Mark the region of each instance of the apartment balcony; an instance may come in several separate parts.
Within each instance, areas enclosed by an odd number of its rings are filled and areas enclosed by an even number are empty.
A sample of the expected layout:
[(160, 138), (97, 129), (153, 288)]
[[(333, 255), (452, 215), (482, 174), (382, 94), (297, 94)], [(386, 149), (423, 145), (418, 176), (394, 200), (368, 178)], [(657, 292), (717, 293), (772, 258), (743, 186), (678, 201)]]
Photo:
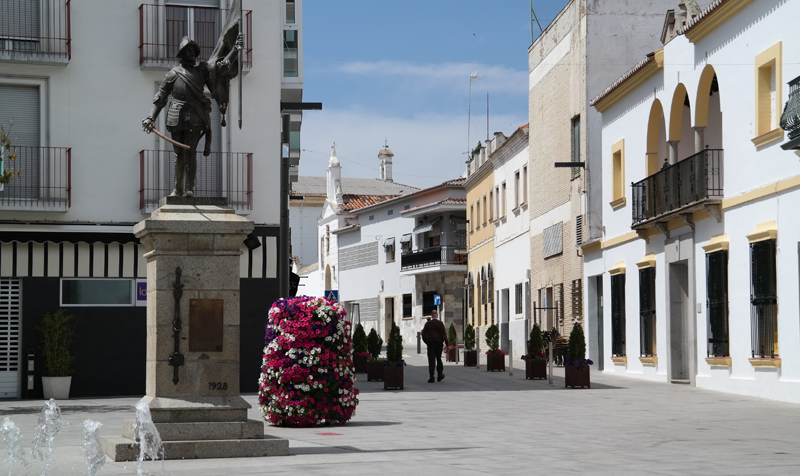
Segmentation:
[(0, 61), (13, 62), (30, 62), (47, 65), (68, 65), (71, 55), (70, 6), (70, 0), (3, 0), (0, 4)]
[(21, 171), (20, 176), (14, 177), (9, 184), (0, 187), (0, 211), (22, 211), (67, 212), (71, 205), (71, 148), (13, 146), (11, 150), (17, 153), (17, 159), (13, 161), (7, 159), (3, 163), (4, 168)]
[[(183, 6), (142, 4), (139, 8), (139, 39), (140, 67), (144, 70), (165, 70), (178, 65), (177, 54), (182, 37), (187, 36), (197, 42), (201, 50), (198, 61), (207, 61), (216, 46), (229, 11), (221, 9)], [(245, 35), (245, 44), (242, 53), (244, 58), (243, 73), (249, 72), (252, 66), (252, 10), (243, 10), (243, 28)]]
[(663, 232), (667, 229), (667, 222), (679, 218), (693, 228), (692, 213), (703, 209), (716, 218), (720, 218), (719, 205), (723, 197), (723, 149), (706, 149), (672, 165), (667, 165), (658, 172), (641, 181), (632, 184), (632, 229), (639, 230), (656, 227)]
[(467, 258), (466, 249), (451, 245), (443, 245), (402, 253), (401, 258), (401, 272), (405, 274), (419, 274), (446, 271), (467, 271)]
[[(207, 158), (198, 152), (197, 157), (197, 180), (194, 192), (196, 197), (225, 197), (237, 213), (247, 215), (253, 209), (253, 153), (228, 153), (212, 152)], [(143, 213), (150, 213), (159, 207), (159, 201), (174, 190), (174, 155), (173, 151), (143, 150), (140, 154), (140, 208)]]

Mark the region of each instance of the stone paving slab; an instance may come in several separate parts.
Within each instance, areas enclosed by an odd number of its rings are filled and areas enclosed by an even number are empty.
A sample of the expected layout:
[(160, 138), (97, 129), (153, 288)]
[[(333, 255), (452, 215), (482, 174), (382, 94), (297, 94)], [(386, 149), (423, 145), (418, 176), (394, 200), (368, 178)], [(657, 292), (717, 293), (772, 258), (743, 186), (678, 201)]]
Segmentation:
[[(643, 381), (592, 372), (592, 389), (564, 389), (563, 369), (556, 369), (553, 386), (544, 381), (526, 381), (520, 360), (513, 376), (446, 363), (444, 381), (428, 385), (425, 356), (407, 355), (405, 391), (384, 391), (381, 382), (366, 382), (366, 376), (359, 376), (360, 402), (354, 418), (347, 426), (301, 429), (264, 426), (265, 434), (290, 440), (290, 456), (283, 457), (145, 462), (148, 474), (181, 476), (290, 474), (331, 475), (376, 474), (437, 474), (478, 475), (540, 474), (705, 475), (800, 475), (800, 450), (796, 449), (800, 428), (800, 405), (737, 396), (679, 385)], [(69, 400), (60, 403), (64, 419), (70, 423), (56, 440), (52, 475), (85, 475), (81, 451), (83, 434), (81, 422), (88, 417), (102, 422), (101, 435), (121, 435), (124, 420), (133, 418), (133, 407), (139, 398)], [(0, 417), (9, 417), (22, 429), (25, 448), (28, 452), (42, 401), (0, 401)], [(115, 463), (108, 460), (100, 475), (135, 475), (136, 463)], [(42, 466), (36, 461), (14, 474), (42, 475)], [(256, 394), (243, 396), (253, 406), (247, 417), (260, 420)], [(0, 462), (0, 474), (8, 474), (7, 462)]]

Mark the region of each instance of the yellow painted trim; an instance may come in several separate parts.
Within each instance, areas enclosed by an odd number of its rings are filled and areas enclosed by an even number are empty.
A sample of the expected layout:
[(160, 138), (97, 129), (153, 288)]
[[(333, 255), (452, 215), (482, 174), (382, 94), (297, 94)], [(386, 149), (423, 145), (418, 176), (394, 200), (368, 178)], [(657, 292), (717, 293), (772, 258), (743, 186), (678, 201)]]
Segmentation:
[[(765, 129), (761, 123), (761, 111), (763, 106), (770, 109), (774, 106), (776, 113), (776, 124), (782, 114), (782, 83), (782, 42), (780, 41), (758, 54), (755, 59), (755, 132), (758, 136), (752, 140), (757, 147), (783, 137), (783, 133), (772, 129), (772, 117), (769, 117), (768, 132), (762, 133)], [(767, 67), (774, 67), (775, 83), (775, 103), (770, 106), (771, 93), (769, 84), (764, 84), (761, 79), (760, 70)]]
[(699, 83), (695, 103), (695, 127), (704, 127), (708, 125), (708, 108), (710, 100), (709, 91), (715, 75), (716, 73), (712, 65), (706, 65), (703, 70)]
[(691, 43), (696, 43), (701, 40), (719, 26), (731, 18), (746, 6), (754, 0), (729, 0), (718, 7), (696, 26), (689, 30), (685, 35)]
[(622, 207), (626, 205), (626, 197), (622, 197), (609, 203), (611, 207), (615, 210)]
[(627, 357), (625, 356), (621, 356), (623, 357), (611, 357), (612, 362), (615, 364), (627, 364)]
[(683, 111), (685, 99), (688, 95), (686, 88), (681, 82), (676, 87), (673, 93), (671, 106), (670, 107), (670, 119), (667, 132), (668, 136), (667, 140), (676, 141), (680, 141), (681, 138)]
[[(612, 166), (612, 200), (611, 205), (614, 210), (625, 205), (625, 192), (626, 188), (625, 179), (625, 139), (623, 138), (613, 144), (611, 148)], [(616, 157), (619, 153), (619, 162), (617, 165)]]
[(740, 195), (723, 200), (720, 208), (723, 210), (763, 198), (768, 196), (800, 187), (800, 175), (797, 175), (780, 181), (751, 191)]
[(593, 105), (598, 112), (603, 112), (615, 104), (657, 73), (664, 68), (664, 50), (661, 49), (655, 52), (654, 60), (631, 75), (615, 89), (605, 97)]
[(732, 357), (710, 357), (705, 359), (708, 365), (718, 367), (732, 367)]
[(758, 225), (753, 233), (747, 236), (750, 243), (754, 243), (771, 239), (777, 239), (777, 229), (776, 222), (774, 219), (773, 221), (762, 223)]
[(701, 247), (708, 253), (712, 253), (723, 250), (729, 250), (729, 241), (727, 233), (718, 235), (712, 237), (708, 244)]
[(774, 141), (783, 139), (784, 135), (784, 130), (779, 127), (769, 132), (755, 138), (751, 139), (756, 147), (760, 147)]
[(603, 244), (602, 240), (598, 240), (598, 241), (585, 245), (581, 247), (584, 256), (595, 252), (603, 250)]
[(603, 249), (607, 249), (639, 238), (638, 234), (634, 231), (625, 234), (603, 242)]
[(754, 367), (771, 368), (781, 368), (781, 358), (755, 358), (753, 359), (749, 359), (750, 364)]
[(657, 365), (658, 363), (658, 358), (657, 356), (654, 356), (650, 357), (639, 357), (640, 362), (645, 365)]
[(625, 263), (624, 261), (620, 261), (616, 263), (615, 264), (613, 268), (609, 270), (609, 275), (613, 276), (626, 273), (626, 268)]
[(654, 253), (651, 253), (644, 256), (642, 260), (636, 263), (639, 269), (643, 269), (652, 267), (656, 267), (656, 258)]
[(658, 172), (658, 167), (659, 159), (658, 155), (659, 149), (659, 140), (661, 121), (663, 118), (663, 107), (659, 99), (655, 99), (651, 107), (648, 123), (647, 138), (647, 154), (645, 158), (646, 172), (648, 177)]

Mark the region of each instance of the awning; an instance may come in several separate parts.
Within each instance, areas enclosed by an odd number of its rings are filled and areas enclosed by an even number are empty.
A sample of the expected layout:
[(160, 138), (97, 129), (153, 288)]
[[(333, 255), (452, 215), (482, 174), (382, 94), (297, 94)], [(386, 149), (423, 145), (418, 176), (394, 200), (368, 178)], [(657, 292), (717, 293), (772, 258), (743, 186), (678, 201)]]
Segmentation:
[(412, 235), (410, 234), (405, 234), (401, 236), (400, 240), (399, 240), (401, 244), (404, 243), (410, 243), (411, 241)]
[(431, 231), (436, 224), (440, 221), (441, 217), (439, 217), (432, 221), (424, 223), (414, 228), (413, 233), (418, 234), (425, 233)]
[(385, 248), (394, 247), (395, 243), (395, 239), (394, 237), (390, 237), (385, 240), (383, 245), (384, 247)]

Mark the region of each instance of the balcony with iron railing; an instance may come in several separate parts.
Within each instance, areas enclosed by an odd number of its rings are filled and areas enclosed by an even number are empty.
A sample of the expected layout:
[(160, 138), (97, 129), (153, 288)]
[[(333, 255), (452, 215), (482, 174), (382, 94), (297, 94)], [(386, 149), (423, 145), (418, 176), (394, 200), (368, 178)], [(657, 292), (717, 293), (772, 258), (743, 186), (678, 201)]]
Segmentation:
[(19, 171), (19, 176), (14, 177), (9, 184), (3, 185), (0, 194), (0, 211), (24, 211), (67, 212), (71, 205), (71, 148), (13, 146), (11, 150), (16, 153), (16, 160), (9, 164), (8, 158), (3, 164), (4, 168)]
[(50, 65), (68, 65), (71, 55), (70, 6), (70, 0), (2, 0), (0, 4), (0, 61), (19, 62), (31, 62)]
[[(139, 41), (140, 65), (142, 69), (159, 70), (168, 69), (179, 64), (176, 57), (182, 37), (187, 36), (197, 42), (201, 51), (197, 61), (207, 61), (217, 44), (228, 10), (209, 8), (183, 6), (142, 4), (139, 8)], [(252, 10), (243, 10), (244, 48), (242, 52), (244, 59), (242, 67), (245, 74), (252, 68)]]
[(450, 265), (461, 266), (466, 270), (467, 258), (466, 249), (452, 245), (441, 245), (402, 253), (401, 258), (401, 271), (412, 271), (421, 272), (445, 270), (441, 267)]
[[(207, 157), (197, 152), (197, 180), (194, 192), (196, 197), (225, 197), (237, 213), (248, 215), (253, 207), (253, 153), (229, 153), (213, 152)], [(173, 151), (143, 150), (140, 154), (140, 208), (143, 213), (150, 213), (159, 207), (159, 201), (171, 193), (174, 187), (174, 155)]]
[(667, 164), (658, 172), (641, 181), (632, 184), (632, 227), (635, 231), (655, 227), (664, 228), (667, 222), (676, 218), (682, 218), (691, 224), (690, 213), (704, 209), (714, 216), (719, 216), (719, 204), (723, 197), (723, 149), (706, 149), (672, 165)]

